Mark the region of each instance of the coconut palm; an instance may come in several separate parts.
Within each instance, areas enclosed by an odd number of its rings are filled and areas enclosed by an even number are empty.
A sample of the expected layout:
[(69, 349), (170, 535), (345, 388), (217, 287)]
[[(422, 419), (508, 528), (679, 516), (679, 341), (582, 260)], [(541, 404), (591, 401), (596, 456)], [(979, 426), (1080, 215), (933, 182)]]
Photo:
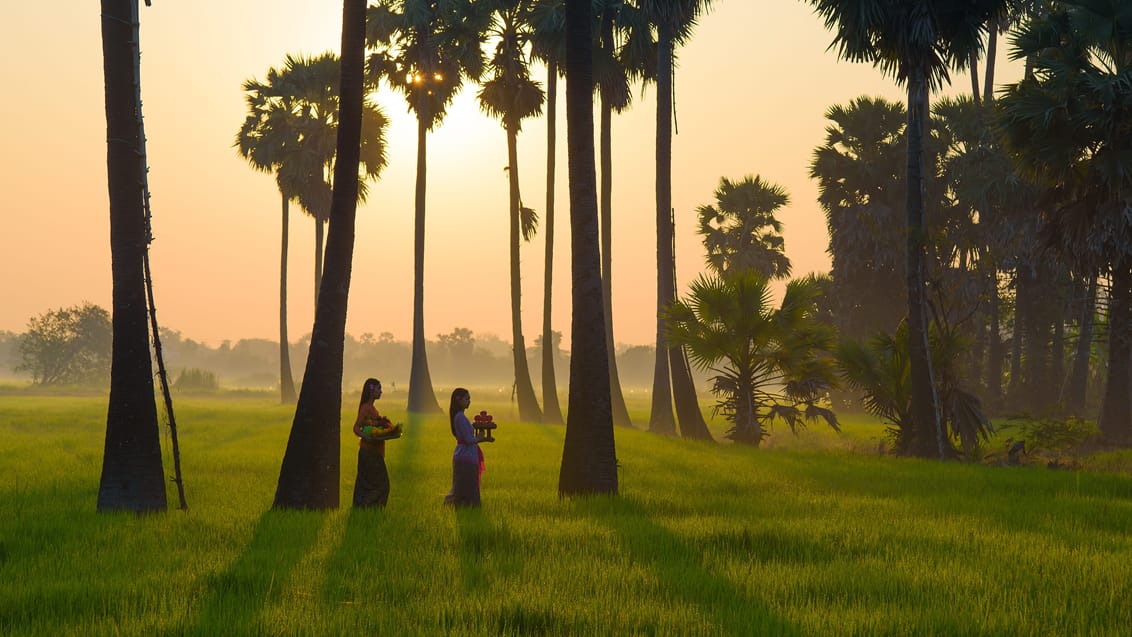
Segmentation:
[(541, 422), (542, 417), (530, 378), (521, 321), (520, 243), (531, 239), (538, 221), (533, 210), (522, 205), (520, 194), (517, 149), (517, 139), (522, 120), (540, 114), (545, 96), (540, 86), (530, 78), (527, 50), (531, 36), (530, 15), (532, 4), (531, 0), (492, 0), (488, 4), (494, 19), (488, 35), (497, 42), (487, 70), (491, 77), (484, 82), (478, 94), (481, 109), (491, 116), (499, 118), (506, 132), (508, 156), (509, 206), (509, 246), (513, 359), (520, 421)]
[(907, 270), (908, 313), (912, 383), (912, 409), (918, 433), (915, 445), (918, 456), (945, 455), (946, 443), (933, 383), (928, 341), (928, 324), (925, 299), (925, 248), (926, 244), (924, 194), (925, 163), (924, 144), (927, 127), (929, 91), (937, 88), (948, 79), (948, 69), (969, 64), (971, 52), (978, 50), (989, 21), (1002, 13), (1006, 0), (808, 0), (825, 21), (826, 27), (836, 32), (835, 41), (841, 57), (852, 61), (869, 62), (907, 88)]
[(415, 413), (440, 413), (429, 370), (425, 346), (424, 321), (424, 246), (426, 198), (427, 136), (444, 118), (448, 107), (466, 79), (478, 80), (483, 71), (484, 61), (481, 49), (490, 16), (481, 4), (466, 0), (382, 0), (367, 11), (367, 43), (372, 53), (367, 60), (370, 83), (384, 82), (405, 97), (409, 108), (417, 117), (417, 159), (414, 216), (414, 296), (412, 357), (408, 398), (408, 410)]
[(618, 493), (617, 461), (611, 410), (600, 266), (595, 166), (594, 162), (592, 9), (589, 0), (566, 0), (567, 53), (565, 58), (567, 83), (567, 139), (569, 153), (572, 291), (571, 350), (568, 416), (558, 488), (559, 494)]
[(545, 242), (544, 263), (543, 316), (541, 340), (543, 416), (544, 423), (564, 424), (557, 392), (557, 383), (554, 362), (552, 316), (553, 253), (555, 226), (555, 174), (557, 82), (565, 55), (565, 20), (563, 0), (537, 0), (533, 5), (529, 18), (532, 29), (531, 40), (531, 56), (547, 64), (547, 106), (546, 110), (547, 132), (546, 205), (543, 224)]
[(148, 242), (142, 187), (143, 165), (142, 140), (140, 136), (137, 87), (139, 83), (137, 30), (138, 0), (101, 0), (104, 85), (105, 84), (107, 136), (107, 179), (109, 196), (110, 244), (112, 256), (112, 331), (111, 378), (103, 461), (97, 500), (98, 511), (124, 510), (142, 512), (165, 510), (167, 506), (150, 352), (146, 292), (143, 263)]
[(715, 193), (716, 205), (703, 205), (698, 208), (699, 224), (697, 231), (702, 238), (707, 252), (706, 264), (717, 276), (726, 277), (742, 271), (753, 271), (768, 279), (781, 279), (790, 276), (791, 264), (784, 252), (784, 240), (781, 234), (782, 226), (774, 212), (789, 202), (788, 193), (780, 186), (764, 181), (758, 176), (747, 176), (735, 182), (723, 176)]
[(1064, 1), (1045, 18), (1028, 23), (1013, 39), (1012, 59), (1027, 58), (1033, 74), (1006, 89), (1000, 99), (999, 126), (1005, 143), (1028, 172), (1052, 185), (1062, 207), (1046, 217), (1046, 233), (1062, 258), (1082, 272), (1094, 267), (1111, 270), (1107, 380), (1098, 424), (1105, 439), (1120, 444), (1132, 444), (1132, 409), (1128, 389), (1132, 376), (1132, 332), (1132, 242), (1128, 238), (1132, 228), (1126, 212), (1132, 204), (1132, 104), (1132, 55), (1132, 18), (1126, 2), (1116, 0)]
[(356, 211), (361, 180), (358, 176), (363, 135), (365, 23), (366, 0), (343, 0), (340, 92), (335, 163), (326, 255), (326, 267), (318, 302), (304, 377), (272, 507), (288, 509), (332, 509), (339, 504), (342, 376), (345, 329), (354, 242)]
[(702, 437), (709, 435), (699, 407), (687, 360), (682, 349), (668, 346), (663, 311), (676, 297), (673, 211), (671, 203), (671, 171), (672, 113), (675, 48), (688, 40), (698, 19), (711, 6), (711, 0), (638, 0), (637, 6), (656, 31), (655, 77), (657, 82), (656, 161), (656, 213), (658, 269), (657, 292), (657, 342), (649, 426), (650, 431), (665, 434), (676, 433), (676, 423), (672, 411), (672, 403), (674, 398), (682, 432), (687, 437)]
[(838, 431), (837, 417), (823, 403), (834, 381), (835, 371), (831, 357), (822, 354), (833, 348), (834, 330), (818, 318), (816, 299), (821, 292), (813, 277), (788, 282), (780, 309), (772, 307), (769, 280), (754, 269), (735, 269), (726, 276), (701, 275), (691, 284), (688, 296), (673, 303), (664, 313), (670, 340), (686, 348), (692, 363), (702, 370), (714, 374), (712, 391), (719, 399), (715, 409), (733, 424), (726, 434), (733, 441), (757, 446), (766, 436), (770, 425), (779, 418), (796, 433), (808, 421), (822, 420)]

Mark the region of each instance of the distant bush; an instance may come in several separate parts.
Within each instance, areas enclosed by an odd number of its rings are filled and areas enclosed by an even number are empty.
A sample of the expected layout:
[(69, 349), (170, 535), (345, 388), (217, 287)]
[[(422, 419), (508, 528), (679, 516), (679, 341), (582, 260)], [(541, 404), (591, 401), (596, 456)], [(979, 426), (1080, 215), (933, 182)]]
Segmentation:
[(220, 388), (217, 376), (212, 372), (205, 370), (193, 368), (181, 370), (172, 387), (179, 391), (216, 391)]
[(15, 370), (31, 372), (33, 383), (40, 385), (79, 384), (99, 384), (109, 379), (112, 349), (112, 327), (109, 313), (98, 305), (84, 304), (52, 310), (31, 319), (19, 345), (20, 361)]

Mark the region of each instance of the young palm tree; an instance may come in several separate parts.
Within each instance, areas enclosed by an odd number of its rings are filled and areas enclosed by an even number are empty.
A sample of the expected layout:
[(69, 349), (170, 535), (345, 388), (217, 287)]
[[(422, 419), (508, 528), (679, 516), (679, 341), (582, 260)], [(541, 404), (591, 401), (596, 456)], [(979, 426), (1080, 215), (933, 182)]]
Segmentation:
[(369, 80), (374, 84), (383, 81), (403, 95), (418, 121), (414, 227), (414, 296), (412, 357), (408, 398), (408, 411), (416, 413), (441, 413), (432, 385), (425, 347), (424, 320), (424, 245), (426, 201), (427, 134), (443, 120), (447, 109), (465, 79), (478, 80), (484, 68), (482, 46), (491, 15), (480, 4), (467, 0), (383, 0), (368, 8), (366, 42), (372, 52), (368, 60)]
[(340, 432), (344, 338), (354, 241), (356, 212), (360, 183), (358, 175), (363, 132), (365, 24), (366, 0), (343, 0), (340, 92), (335, 165), (324, 278), (322, 282), (304, 378), (272, 507), (288, 509), (333, 509), (339, 505), (340, 467)]
[(784, 240), (781, 234), (782, 226), (774, 212), (789, 202), (789, 196), (782, 187), (764, 181), (758, 176), (747, 176), (740, 181), (732, 181), (724, 176), (715, 192), (716, 206), (706, 205), (698, 207), (699, 223), (698, 233), (702, 237), (707, 253), (706, 261), (710, 270), (723, 278), (742, 271), (753, 271), (768, 279), (780, 279), (790, 277), (791, 264), (784, 252)]
[(852, 61), (869, 62), (907, 87), (907, 270), (908, 313), (912, 383), (912, 408), (917, 428), (916, 451), (922, 457), (943, 456), (946, 451), (946, 442), (933, 381), (929, 353), (925, 290), (925, 234), (924, 185), (925, 170), (924, 141), (927, 128), (929, 90), (937, 88), (948, 78), (948, 68), (968, 65), (971, 52), (978, 50), (989, 21), (1001, 13), (1007, 0), (808, 0), (825, 21), (826, 27), (836, 32), (835, 39), (841, 57)]
[(110, 389), (102, 469), (97, 499), (98, 511), (123, 510), (145, 512), (165, 510), (167, 506), (150, 352), (143, 259), (147, 244), (147, 231), (143, 203), (142, 181), (143, 169), (137, 107), (138, 47), (133, 26), (138, 20), (138, 0), (101, 0), (103, 61), (107, 131), (107, 175), (110, 209), (110, 244), (112, 256), (112, 322), (113, 340)]
[(523, 119), (541, 114), (544, 93), (539, 85), (530, 78), (526, 49), (531, 37), (530, 20), (531, 0), (493, 0), (489, 3), (495, 21), (489, 32), (497, 44), (489, 63), (490, 79), (484, 82), (478, 96), (482, 111), (500, 119), (506, 132), (508, 153), (509, 217), (510, 238), (509, 242), (513, 363), (520, 421), (541, 422), (542, 417), (530, 378), (521, 321), (520, 242), (533, 236), (537, 222), (534, 211), (521, 205), (517, 157), (517, 138)]
[(1132, 196), (1132, 87), (1127, 80), (1132, 71), (1132, 17), (1121, 0), (1065, 1), (1047, 17), (1028, 24), (1013, 40), (1012, 59), (1027, 58), (1034, 73), (1020, 82), (1007, 87), (999, 101), (999, 124), (1005, 143), (1029, 172), (1055, 185), (1065, 205), (1055, 214), (1048, 215), (1048, 234), (1061, 257), (1082, 272), (1094, 267), (1111, 270), (1107, 380), (1098, 424), (1105, 439), (1118, 444), (1132, 444), (1132, 405), (1128, 390), (1132, 377), (1132, 242), (1128, 238), (1132, 228), (1127, 216)]
[(546, 111), (547, 129), (546, 206), (544, 216), (544, 235), (545, 241), (544, 264), (543, 315), (541, 342), (543, 411), (543, 422), (551, 424), (564, 424), (557, 392), (557, 383), (554, 362), (552, 315), (553, 252), (555, 225), (555, 159), (556, 137), (557, 83), (565, 53), (565, 20), (563, 0), (537, 0), (532, 8), (529, 20), (533, 31), (531, 37), (532, 48), (531, 56), (547, 64), (547, 107)]
[(593, 114), (593, 50), (591, 0), (566, 0), (567, 52), (566, 56), (567, 106), (571, 220), (572, 305), (570, 378), (567, 423), (558, 489), (560, 495), (603, 493), (615, 494), (618, 490), (617, 462), (611, 410), (599, 254)]
[(838, 423), (832, 411), (821, 405), (834, 381), (834, 367), (831, 357), (821, 355), (833, 348), (834, 330), (818, 319), (816, 300), (820, 293), (818, 284), (811, 278), (789, 281), (780, 309), (772, 308), (768, 280), (755, 270), (740, 269), (724, 277), (702, 275), (691, 284), (689, 296), (672, 304), (664, 314), (671, 341), (685, 347), (693, 363), (702, 370), (714, 373), (712, 392), (720, 398), (716, 407), (733, 425), (726, 435), (735, 442), (757, 445), (764, 439), (772, 422), (781, 418), (795, 433), (809, 421), (824, 420), (837, 431)]

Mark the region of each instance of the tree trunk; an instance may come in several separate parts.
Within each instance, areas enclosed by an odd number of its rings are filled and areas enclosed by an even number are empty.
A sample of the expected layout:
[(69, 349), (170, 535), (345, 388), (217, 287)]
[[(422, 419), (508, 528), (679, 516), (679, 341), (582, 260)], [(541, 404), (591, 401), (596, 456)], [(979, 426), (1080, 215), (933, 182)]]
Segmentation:
[(113, 341), (110, 390), (102, 469), (97, 499), (97, 510), (146, 512), (166, 510), (167, 500), (159, 436), (150, 351), (143, 260), (147, 242), (142, 186), (143, 165), (139, 138), (136, 59), (139, 54), (133, 28), (137, 20), (137, 0), (101, 0), (104, 84), (107, 131), (107, 179), (110, 209), (110, 245), (112, 256), (112, 321)]
[(510, 290), (513, 356), (515, 383), (520, 421), (538, 423), (542, 421), (542, 414), (538, 404), (530, 377), (521, 320), (521, 280), (520, 257), (521, 230), (520, 211), (520, 197), (517, 158), (517, 124), (507, 124), (508, 172), (509, 187), (510, 227), (509, 255), (510, 267)]
[[(612, 191), (611, 124), (613, 108), (611, 100), (604, 90), (600, 90), (600, 194), (601, 254), (603, 293), (605, 304), (605, 322), (611, 397), (614, 424), (620, 426), (632, 426), (620, 384), (617, 366), (613, 326), (612, 289)], [(601, 27), (601, 46), (611, 58), (614, 50), (613, 33), (613, 10), (607, 7), (602, 16)]]
[[(680, 432), (683, 438), (714, 441), (699, 406), (695, 384), (683, 346), (678, 345), (670, 348), (669, 355), (673, 392)], [(676, 297), (675, 229), (674, 216), (669, 216), (670, 234), (673, 238), (671, 269), (671, 279), (673, 283), (672, 298)]]
[(1132, 406), (1130, 402), (1129, 387), (1132, 380), (1130, 365), (1132, 358), (1132, 336), (1129, 332), (1132, 325), (1132, 261), (1119, 261), (1113, 265), (1111, 294), (1109, 302), (1109, 342), (1107, 375), (1102, 406), (1098, 422), (1103, 438), (1110, 443), (1124, 446), (1132, 443)]
[(1002, 380), (1004, 356), (1000, 330), (1000, 302), (998, 290), (998, 276), (997, 267), (990, 272), (991, 282), (991, 291), (989, 312), (988, 339), (988, 360), (986, 380), (988, 403), (997, 407), (1001, 405), (1002, 393)]
[(971, 82), (973, 102), (977, 108), (981, 102), (980, 95), (980, 90), (978, 70), (978, 51), (972, 50), (969, 55), (970, 76)]
[(994, 102), (994, 83), (999, 25), (999, 21), (996, 19), (991, 21), (987, 47), (986, 62), (986, 66), (984, 76), (985, 83), (983, 93), (983, 99), (985, 104), (989, 106)]
[(663, 24), (658, 27), (656, 154), (656, 186), (657, 276), (657, 327), (654, 374), (652, 390), (649, 431), (669, 435), (676, 434), (676, 425), (672, 407), (672, 401), (668, 346), (663, 315), (665, 308), (673, 299), (674, 283), (672, 279), (671, 178), (672, 37), (670, 28)]
[(322, 276), (323, 276), (324, 232), (323, 221), (316, 216), (314, 217), (315, 227), (314, 264), (314, 305), (317, 309)]
[(911, 411), (916, 431), (914, 451), (920, 457), (945, 457), (945, 440), (940, 419), (937, 395), (931, 366), (925, 292), (925, 247), (926, 243), (924, 202), (925, 172), (924, 140), (928, 107), (928, 87), (922, 71), (914, 71), (908, 81), (907, 210), (907, 280), (909, 331), (909, 353), (911, 372)]
[(555, 163), (556, 141), (557, 64), (552, 61), (548, 64), (547, 106), (547, 155), (545, 231), (545, 257), (543, 303), (542, 351), (543, 422), (549, 424), (564, 424), (564, 419), (562, 415), (558, 397), (554, 358), (555, 350), (552, 331), (552, 310), (553, 256), (555, 220)]
[(1090, 275), (1087, 285), (1087, 290), (1078, 324), (1078, 340), (1076, 345), (1073, 365), (1068, 384), (1064, 401), (1068, 413), (1080, 417), (1084, 415), (1094, 323), (1094, 316), (1097, 292), (1097, 281), (1095, 275)]
[(325, 274), (322, 282), (304, 378), (272, 508), (293, 509), (333, 509), (339, 505), (342, 377), (345, 329), (355, 233), (362, 112), (366, 0), (343, 0), (340, 96), (333, 195), (331, 204)]
[(289, 344), (287, 320), (287, 289), (289, 229), (289, 201), (286, 195), (281, 195), (282, 199), (281, 265), (280, 286), (280, 387), (282, 404), (293, 404), (296, 400), (296, 392), (293, 379), (289, 355)]
[(425, 121), (418, 114), (418, 147), (415, 201), (414, 255), (413, 333), (411, 363), (407, 410), (412, 413), (431, 414), (443, 413), (435, 395), (428, 366), (424, 328), (424, 259), (427, 129)]
[(558, 490), (560, 495), (603, 493), (615, 494), (618, 490), (617, 462), (610, 400), (599, 248), (598, 219), (594, 150), (591, 0), (566, 0), (567, 51), (566, 56), (567, 88), (567, 111), (571, 232), (572, 303), (570, 381), (566, 431)]

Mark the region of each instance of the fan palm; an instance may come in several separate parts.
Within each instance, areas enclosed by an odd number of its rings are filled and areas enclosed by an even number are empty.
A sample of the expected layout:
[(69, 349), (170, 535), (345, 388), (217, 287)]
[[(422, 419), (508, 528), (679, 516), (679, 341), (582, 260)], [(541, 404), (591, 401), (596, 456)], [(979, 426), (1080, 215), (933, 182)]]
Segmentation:
[(594, 154), (593, 97), (593, 48), (591, 0), (566, 0), (566, 28), (567, 126), (570, 175), (572, 300), (570, 376), (567, 421), (558, 489), (560, 495), (600, 493), (618, 493), (617, 460), (611, 409), (601, 280)]
[(425, 347), (424, 320), (424, 246), (426, 198), (427, 136), (445, 117), (448, 107), (466, 79), (478, 80), (483, 71), (484, 61), (481, 47), (491, 17), (481, 4), (466, 0), (383, 0), (367, 9), (367, 43), (372, 53), (367, 61), (370, 83), (384, 82), (405, 97), (409, 108), (417, 117), (417, 158), (414, 215), (414, 288), (413, 337), (408, 406), (410, 413), (441, 413), (432, 384)]
[(1127, 2), (1116, 0), (1062, 1), (1054, 12), (1042, 19), (1030, 22), (1013, 38), (1012, 58), (1026, 58), (1034, 73), (1006, 89), (1000, 99), (999, 127), (1006, 145), (1030, 173), (1051, 184), (1065, 205), (1047, 218), (1047, 233), (1063, 257), (1084, 272), (1093, 267), (1111, 269), (1111, 283), (1108, 375), (1098, 425), (1106, 439), (1121, 444), (1132, 444), (1132, 406), (1127, 389), (1132, 378), (1132, 327), (1132, 224), (1127, 213), (1132, 206), (1132, 54), (1132, 13)]
[(782, 226), (774, 212), (789, 202), (789, 196), (782, 187), (763, 181), (759, 176), (747, 176), (740, 181), (732, 181), (724, 176), (715, 192), (716, 205), (703, 205), (696, 209), (699, 216), (698, 234), (702, 237), (707, 253), (706, 261), (710, 270), (719, 276), (724, 277), (743, 271), (753, 271), (768, 279), (781, 279), (789, 276), (791, 265), (784, 252), (784, 240), (781, 234)]
[(738, 270), (725, 277), (701, 275), (691, 285), (688, 297), (674, 302), (664, 314), (670, 341), (684, 347), (695, 366), (714, 375), (712, 392), (719, 398), (716, 408), (733, 424), (726, 434), (731, 440), (757, 446), (766, 436), (774, 419), (782, 419), (795, 434), (806, 422), (821, 419), (838, 431), (836, 414), (822, 405), (834, 380), (833, 360), (824, 353), (833, 348), (834, 330), (818, 318), (816, 299), (821, 292), (813, 277), (788, 282), (781, 307), (773, 308), (768, 280), (755, 270)]
[(516, 389), (520, 420), (541, 423), (542, 417), (530, 378), (521, 321), (520, 240), (530, 241), (538, 221), (533, 210), (522, 205), (519, 186), (517, 140), (523, 119), (541, 114), (544, 93), (539, 85), (530, 78), (526, 51), (531, 37), (530, 16), (532, 5), (531, 0), (493, 0), (489, 3), (494, 19), (489, 35), (496, 40), (495, 51), (489, 62), (490, 79), (484, 82), (478, 96), (482, 111), (500, 119), (506, 132), (508, 153), (509, 217), (510, 238), (509, 245), (513, 357)]
[(945, 455), (946, 443), (933, 383), (929, 352), (925, 294), (925, 225), (924, 188), (925, 166), (924, 143), (927, 126), (929, 90), (939, 87), (948, 77), (948, 68), (965, 66), (971, 59), (970, 52), (978, 50), (989, 21), (1003, 11), (1006, 0), (809, 0), (829, 28), (836, 32), (835, 39), (841, 57), (852, 61), (869, 62), (907, 87), (907, 271), (908, 312), (914, 419), (923, 435), (916, 436), (920, 456)]
[(680, 420), (680, 426), (685, 436), (702, 437), (707, 435), (707, 429), (698, 405), (695, 388), (684, 352), (681, 348), (668, 346), (663, 311), (676, 297), (673, 213), (671, 187), (671, 160), (673, 105), (674, 49), (689, 39), (698, 19), (711, 5), (711, 0), (638, 0), (637, 5), (643, 16), (656, 30), (655, 76), (657, 84), (656, 159), (656, 211), (658, 268), (657, 291), (657, 341), (649, 425), (650, 431), (667, 434), (675, 433), (676, 425), (672, 410), (673, 397)]
[(340, 93), (336, 132), (336, 149), (326, 257), (326, 272), (319, 297), (304, 378), (279, 477), (273, 507), (289, 509), (332, 509), (339, 505), (342, 377), (346, 319), (355, 233), (356, 209), (359, 197), (365, 102), (364, 96), (365, 0), (343, 0)]
[(543, 412), (543, 422), (555, 424), (564, 423), (557, 393), (557, 383), (554, 362), (552, 315), (553, 251), (555, 227), (555, 162), (556, 140), (557, 84), (565, 54), (565, 17), (563, 0), (536, 0), (530, 14), (532, 57), (545, 63), (547, 68), (547, 105), (546, 109), (547, 133), (546, 203), (543, 222), (545, 240), (544, 263), (543, 315), (541, 340)]

